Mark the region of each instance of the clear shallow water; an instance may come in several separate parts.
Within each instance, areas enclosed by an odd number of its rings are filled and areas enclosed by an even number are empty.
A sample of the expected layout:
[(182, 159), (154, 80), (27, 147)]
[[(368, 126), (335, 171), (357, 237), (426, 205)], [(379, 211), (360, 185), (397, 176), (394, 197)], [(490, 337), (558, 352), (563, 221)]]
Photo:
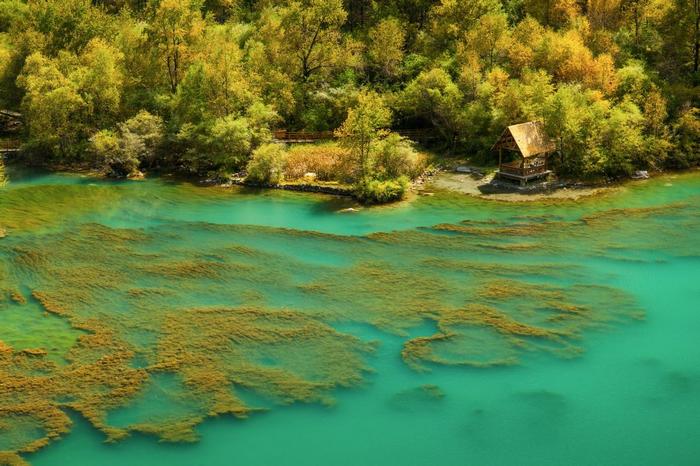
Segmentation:
[[(0, 303), (0, 340), (17, 350), (42, 347), (54, 366), (26, 369), (48, 374), (93, 361), (95, 354), (84, 348), (66, 361), (61, 353), (87, 330), (75, 329), (96, 316), (128, 342), (130, 367), (150, 372), (132, 395), (80, 402), (105, 387), (102, 381), (84, 392), (61, 391), (79, 399), (54, 401), (73, 419), (69, 434), (25, 458), (35, 465), (221, 464), (697, 464), (700, 450), (695, 438), (700, 426), (700, 311), (696, 303), (700, 297), (700, 176), (686, 175), (635, 185), (613, 194), (584, 201), (518, 205), (487, 202), (444, 193), (396, 207), (337, 214), (347, 204), (322, 197), (272, 192), (251, 194), (156, 181), (137, 183), (105, 183), (85, 178), (54, 175), (29, 177), (17, 175), (0, 194), (0, 223), (9, 233), (0, 243), (0, 283), (8, 295)], [(271, 315), (288, 309), (306, 330), (291, 339), (273, 340), (274, 352), (260, 345), (272, 336), (256, 323), (245, 333), (237, 327), (236, 353), (201, 348), (221, 336), (192, 322), (210, 317), (192, 309), (251, 306), (263, 309), (262, 322), (275, 322), (274, 336), (286, 328)], [(226, 376), (242, 406), (268, 408), (242, 419), (228, 414), (206, 419), (212, 397), (222, 393), (193, 374), (198, 364)], [(0, 421), (0, 449), (16, 450), (43, 433), (37, 419), (14, 416)], [(191, 350), (206, 357), (188, 364), (157, 345), (172, 336), (208, 337)], [(102, 408), (107, 399), (120, 401), (106, 410), (105, 426), (134, 428), (131, 436), (112, 444), (84, 416)], [(197, 443), (159, 443), (157, 437), (172, 433), (172, 423), (197, 417)], [(456, 335), (452, 340), (429, 343), (430, 352), (401, 356), (408, 342), (442, 332)], [(322, 384), (317, 393), (295, 392), (296, 384), (270, 392), (268, 385), (289, 383), (289, 374)], [(528, 325), (527, 331), (499, 323), (483, 306)], [(580, 309), (581, 317), (563, 318), (550, 300)], [(138, 423), (158, 420), (166, 427), (148, 436)], [(57, 307), (71, 308), (41, 317), (40, 306)], [(193, 332), (170, 323), (182, 314)], [(374, 351), (342, 335), (353, 335), (376, 346)], [(532, 329), (547, 329), (562, 333), (539, 338)], [(16, 290), (28, 301), (22, 306), (8, 297)], [(265, 371), (271, 366), (287, 373), (279, 379)], [(32, 298), (33, 290), (46, 293), (43, 301)], [(215, 275), (188, 266), (201, 263)], [(240, 366), (237, 357), (249, 361), (255, 369)], [(161, 289), (161, 298), (141, 292)], [(123, 350), (107, 339), (106, 349)], [(171, 369), (154, 369), (165, 360)]]

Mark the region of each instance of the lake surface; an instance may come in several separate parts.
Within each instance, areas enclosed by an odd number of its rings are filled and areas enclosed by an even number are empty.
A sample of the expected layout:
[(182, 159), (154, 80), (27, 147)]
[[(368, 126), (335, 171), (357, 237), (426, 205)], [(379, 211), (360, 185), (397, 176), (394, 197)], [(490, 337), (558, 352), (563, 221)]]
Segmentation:
[(400, 465), (445, 464), (618, 465), (699, 464), (700, 442), (700, 174), (671, 176), (633, 184), (608, 194), (582, 200), (519, 204), (492, 202), (444, 192), (395, 206), (341, 213), (349, 201), (304, 194), (196, 187), (175, 181), (107, 182), (79, 176), (9, 171), (10, 182), (0, 189), (0, 226), (8, 235), (0, 240), (0, 450), (0, 464), (25, 460), (34, 465)]

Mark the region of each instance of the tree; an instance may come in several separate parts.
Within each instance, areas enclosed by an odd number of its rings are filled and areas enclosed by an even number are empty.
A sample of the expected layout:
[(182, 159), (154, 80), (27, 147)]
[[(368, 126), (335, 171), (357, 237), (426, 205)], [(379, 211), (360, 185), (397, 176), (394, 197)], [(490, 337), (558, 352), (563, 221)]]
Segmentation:
[(408, 84), (401, 97), (399, 105), (402, 110), (417, 117), (423, 118), (430, 122), (443, 136), (443, 140), (447, 142), (451, 150), (455, 149), (458, 137), (464, 126), (464, 98), (459, 88), (453, 81), (450, 75), (439, 67), (428, 71), (423, 72), (415, 79)]
[(666, 40), (665, 55), (667, 60), (671, 61), (677, 69), (687, 69), (693, 72), (696, 80), (700, 69), (700, 0), (672, 0), (672, 7), (668, 12), (664, 22), (664, 35)]
[(582, 3), (575, 0), (525, 0), (523, 3), (523, 10), (525, 14), (529, 14), (546, 26), (555, 26), (559, 27), (565, 25), (579, 15), (579, 4)]
[(343, 8), (341, 0), (305, 0), (303, 1), (292, 1), (285, 7), (280, 10), (282, 35), (281, 39), (283, 48), (290, 56), (294, 57), (291, 72), (303, 82), (308, 82), (313, 75), (323, 70), (330, 70), (343, 61), (343, 46), (341, 28), (348, 16)]
[(388, 78), (394, 77), (398, 72), (400, 64), (404, 57), (404, 53), (403, 49), (406, 37), (403, 26), (396, 18), (386, 18), (369, 31), (368, 54), (371, 63), (380, 70), (383, 75)]
[(506, 55), (510, 47), (509, 29), (507, 21), (507, 16), (503, 13), (490, 13), (479, 18), (474, 28), (470, 29), (465, 35), (465, 40), (458, 49), (458, 54), (464, 54), (465, 52), (472, 51), (477, 54), (481, 61), (485, 63), (486, 68), (490, 68), (494, 66), (500, 58)]
[(605, 156), (603, 167), (605, 174), (609, 176), (626, 176), (631, 174), (635, 167), (647, 168), (649, 161), (644, 158), (645, 150), (645, 140), (642, 133), (644, 120), (642, 113), (634, 103), (628, 100), (612, 108), (602, 128), (601, 148)]
[(62, 73), (56, 60), (52, 60), (37, 52), (27, 58), (23, 71), (18, 80), (18, 84), (25, 92), (21, 107), (28, 124), (29, 146), (64, 159), (76, 157), (80, 150), (78, 144), (84, 136), (85, 132), (84, 120), (88, 105), (80, 94), (78, 86)]
[(685, 167), (700, 163), (700, 109), (696, 108), (685, 108), (672, 128), (674, 147), (673, 155), (674, 166)]
[(656, 137), (662, 136), (665, 131), (665, 121), (668, 115), (667, 110), (667, 104), (666, 100), (658, 89), (654, 88), (648, 94), (644, 100), (643, 107), (643, 112), (649, 133)]
[(349, 150), (354, 158), (358, 163), (360, 178), (372, 176), (372, 163), (371, 154), (372, 144), (387, 134), (385, 128), (389, 126), (393, 115), (381, 96), (373, 92), (363, 91), (358, 96), (357, 104), (349, 110), (347, 118), (341, 127), (337, 130), (336, 135), (342, 139), (341, 144)]
[(442, 0), (432, 8), (430, 13), (431, 19), (431, 36), (435, 42), (435, 46), (440, 49), (449, 48), (468, 31), (470, 30), (483, 15), (500, 12), (502, 8), (500, 0)]
[(93, 116), (92, 121), (95, 126), (102, 127), (112, 124), (114, 120), (120, 113), (124, 80), (123, 73), (123, 55), (116, 49), (108, 44), (102, 39), (97, 38), (89, 42), (80, 57), (80, 62), (83, 68), (76, 72), (73, 76), (77, 82), (81, 93), (88, 107), (88, 112)]
[(583, 175), (590, 175), (600, 173), (596, 163), (591, 161), (597, 156), (598, 152), (589, 150), (595, 143), (598, 127), (607, 107), (604, 103), (598, 100), (589, 92), (583, 91), (580, 85), (563, 85), (552, 95), (548, 98), (544, 111), (544, 120), (547, 133), (556, 139), (559, 152), (561, 157), (560, 162), (562, 171), (566, 173), (579, 173)]
[(199, 53), (199, 61), (202, 65), (206, 80), (206, 92), (207, 104), (212, 113), (218, 116), (224, 116), (236, 112), (242, 112), (255, 101), (256, 97), (254, 90), (249, 82), (243, 62), (243, 53), (238, 42), (240, 32), (228, 25), (216, 25), (208, 28), (202, 42), (202, 49)]
[(187, 69), (190, 58), (190, 48), (201, 36), (204, 26), (204, 22), (201, 15), (202, 0), (161, 0), (158, 6), (151, 23), (151, 37), (161, 56), (166, 66), (168, 84), (172, 93), (176, 92), (182, 76), (183, 70)]
[(587, 7), (587, 17), (590, 23), (595, 30), (603, 29), (603, 30), (615, 28), (620, 20), (622, 11), (621, 6), (623, 0), (588, 0)]

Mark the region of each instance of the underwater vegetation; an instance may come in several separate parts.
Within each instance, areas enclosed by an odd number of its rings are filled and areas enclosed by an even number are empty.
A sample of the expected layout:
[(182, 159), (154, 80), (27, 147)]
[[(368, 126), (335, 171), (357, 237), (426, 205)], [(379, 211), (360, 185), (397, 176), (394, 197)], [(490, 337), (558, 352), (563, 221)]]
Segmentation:
[[(644, 318), (644, 313), (631, 296), (609, 284), (608, 276), (590, 276), (574, 257), (606, 257), (618, 260), (656, 261), (660, 252), (669, 256), (700, 256), (700, 245), (675, 242), (681, 228), (700, 229), (699, 199), (653, 207), (587, 209), (579, 216), (524, 215), (503, 209), (491, 220), (471, 220), (414, 229), (349, 236), (282, 228), (160, 219), (132, 229), (98, 222), (100, 213), (107, 218), (127, 195), (120, 186), (34, 186), (6, 190), (0, 197), (0, 226), (8, 232), (0, 241), (0, 451), (0, 464), (23, 464), (22, 454), (36, 451), (70, 431), (72, 422), (67, 412), (77, 412), (113, 442), (139, 431), (173, 443), (197, 441), (195, 427), (208, 417), (225, 415), (244, 418), (256, 413), (243, 394), (254, 393), (279, 405), (294, 403), (333, 404), (335, 389), (361, 386), (371, 370), (376, 343), (337, 329), (348, 323), (366, 324), (405, 338), (399, 355), (410, 369), (428, 372), (437, 365), (481, 368), (522, 364), (533, 353), (571, 359), (585, 351), (585, 332)], [(438, 386), (427, 384), (391, 399), (397, 409), (439, 403), (444, 395)], [(429, 321), (434, 330), (418, 337), (410, 331)], [(522, 395), (525, 400), (553, 397), (543, 392)], [(174, 199), (160, 199), (158, 206), (176, 206)], [(558, 410), (562, 400), (554, 399), (552, 407)]]

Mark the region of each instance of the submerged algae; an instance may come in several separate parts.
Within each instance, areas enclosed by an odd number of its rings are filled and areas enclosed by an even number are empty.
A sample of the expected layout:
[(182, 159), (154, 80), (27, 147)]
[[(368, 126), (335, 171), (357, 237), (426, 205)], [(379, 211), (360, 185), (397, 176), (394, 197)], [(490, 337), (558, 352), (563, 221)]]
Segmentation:
[[(406, 339), (401, 355), (412, 368), (423, 370), (437, 364), (482, 367), (519, 363), (526, 354), (537, 350), (568, 358), (583, 352), (582, 337), (585, 330), (644, 315), (629, 296), (582, 271), (579, 264), (557, 261), (557, 253), (575, 251), (592, 257), (625, 247), (620, 239), (633, 232), (637, 250), (657, 248), (669, 254), (681, 254), (677, 244), (656, 245), (656, 238), (673, 227), (654, 218), (675, 215), (691, 226), (697, 224), (697, 207), (691, 203), (674, 205), (670, 210), (619, 209), (590, 212), (578, 218), (520, 216), (358, 236), (345, 236), (281, 228), (161, 221), (138, 228), (114, 228), (94, 222), (93, 213), (65, 201), (66, 216), (39, 215), (41, 222), (22, 220), (23, 215), (46, 208), (44, 199), (21, 189), (9, 204), (0, 199), (4, 222), (16, 232), (0, 244), (0, 291), (0, 313), (20, 306), (18, 296), (28, 296), (47, 313), (64, 322), (75, 340), (66, 346), (46, 345), (47, 355), (29, 353), (0, 334), (0, 431), (13, 430), (13, 445), (5, 446), (7, 461), (20, 461), (14, 454), (36, 450), (71, 429), (65, 409), (77, 411), (114, 442), (136, 431), (152, 434), (169, 441), (196, 441), (194, 427), (207, 417), (219, 415), (248, 416), (253, 410), (240, 394), (251, 391), (282, 403), (305, 402), (332, 403), (333, 389), (363, 384), (373, 346), (333, 327), (341, 322), (367, 323), (402, 336), (425, 320), (435, 322), (436, 333)], [(136, 416), (132, 408), (144, 402), (169, 379), (164, 411), (178, 406), (174, 415)], [(653, 231), (636, 233), (639, 216), (643, 216)]]

